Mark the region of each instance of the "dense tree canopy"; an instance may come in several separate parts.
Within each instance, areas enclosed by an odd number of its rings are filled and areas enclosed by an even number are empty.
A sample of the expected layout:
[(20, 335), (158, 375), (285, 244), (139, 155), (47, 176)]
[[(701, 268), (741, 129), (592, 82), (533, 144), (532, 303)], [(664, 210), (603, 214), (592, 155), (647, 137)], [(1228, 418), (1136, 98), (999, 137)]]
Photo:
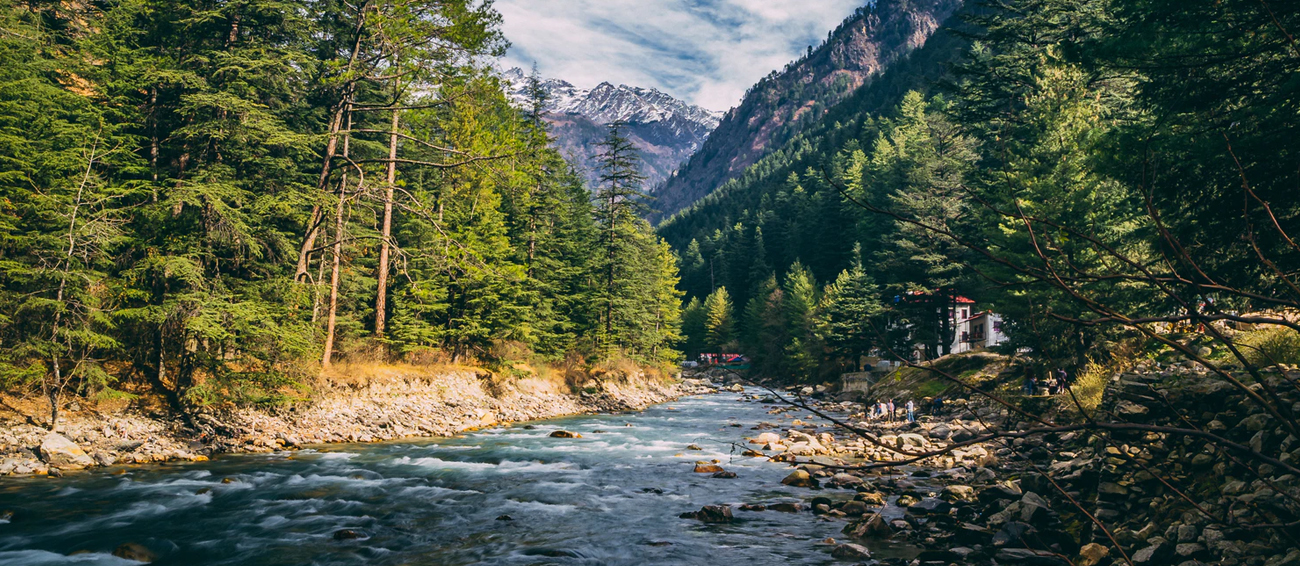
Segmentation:
[[(622, 355), (653, 364), (673, 359), (681, 327), (676, 257), (635, 214), (589, 198), (588, 189), (548, 142), (540, 88), (531, 109), (509, 105), (491, 62), (506, 48), (492, 4), (468, 1), (370, 0), (359, 2), (287, 0), (196, 1), (125, 0), (107, 3), (22, 2), (0, 6), (0, 291), (0, 379), (8, 392), (41, 390), (56, 411), (66, 391), (105, 395), (144, 388), (164, 395), (175, 409), (215, 401), (272, 402), (296, 395), (295, 382), (343, 357), (488, 360), (511, 343), (544, 359)], [(637, 156), (624, 148), (614, 151), (624, 165)], [(635, 179), (619, 179), (616, 190), (634, 190)]]

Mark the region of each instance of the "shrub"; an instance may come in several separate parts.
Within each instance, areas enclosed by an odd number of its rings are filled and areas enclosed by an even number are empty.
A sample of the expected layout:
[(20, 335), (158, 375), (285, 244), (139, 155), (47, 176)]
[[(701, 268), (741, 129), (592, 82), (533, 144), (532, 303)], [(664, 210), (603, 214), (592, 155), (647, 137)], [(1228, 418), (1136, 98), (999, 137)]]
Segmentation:
[(1274, 327), (1247, 333), (1237, 340), (1237, 345), (1250, 363), (1260, 367), (1272, 366), (1278, 364), (1300, 364), (1300, 333), (1286, 327)]

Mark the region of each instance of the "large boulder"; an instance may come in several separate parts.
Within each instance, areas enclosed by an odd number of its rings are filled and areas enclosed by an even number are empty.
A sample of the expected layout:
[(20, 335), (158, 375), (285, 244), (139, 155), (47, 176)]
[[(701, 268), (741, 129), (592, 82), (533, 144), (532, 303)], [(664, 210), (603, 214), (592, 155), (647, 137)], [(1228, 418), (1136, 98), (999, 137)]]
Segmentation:
[(77, 469), (95, 466), (95, 461), (73, 442), (59, 434), (51, 432), (43, 440), (39, 448), (41, 459), (50, 465), (65, 469)]

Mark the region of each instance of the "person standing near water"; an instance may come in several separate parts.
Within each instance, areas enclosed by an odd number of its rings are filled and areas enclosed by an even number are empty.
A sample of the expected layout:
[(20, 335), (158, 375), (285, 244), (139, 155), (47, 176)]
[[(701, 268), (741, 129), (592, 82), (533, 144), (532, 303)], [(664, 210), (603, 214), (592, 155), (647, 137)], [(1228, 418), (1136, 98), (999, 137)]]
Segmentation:
[(907, 414), (907, 419), (910, 424), (916, 422), (915, 415), (915, 405), (913, 400), (909, 399), (906, 404)]
[(888, 403), (889, 422), (894, 422), (896, 417), (896, 407), (894, 402), (891, 398)]

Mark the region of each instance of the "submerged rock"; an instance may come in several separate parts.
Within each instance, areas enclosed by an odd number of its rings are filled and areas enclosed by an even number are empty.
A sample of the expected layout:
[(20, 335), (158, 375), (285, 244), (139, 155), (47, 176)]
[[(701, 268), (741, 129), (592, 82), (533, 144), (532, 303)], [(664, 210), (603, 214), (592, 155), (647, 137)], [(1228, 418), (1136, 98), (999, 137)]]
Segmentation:
[(730, 506), (724, 505), (711, 505), (703, 507), (700, 511), (683, 513), (679, 517), (681, 518), (698, 520), (707, 523), (728, 523), (733, 521), (734, 519)]
[(145, 563), (151, 563), (157, 559), (157, 555), (146, 547), (136, 543), (126, 543), (117, 547), (112, 553), (113, 556), (127, 560)]
[(725, 469), (715, 464), (708, 462), (696, 462), (694, 469), (694, 473), (702, 473), (715, 474), (725, 472)]
[(550, 433), (549, 437), (556, 438), (582, 438), (582, 435), (578, 433), (562, 430), (557, 430)]
[(344, 529), (334, 532), (332, 537), (336, 540), (354, 540), (368, 538), (365, 534), (360, 531), (349, 529)]

